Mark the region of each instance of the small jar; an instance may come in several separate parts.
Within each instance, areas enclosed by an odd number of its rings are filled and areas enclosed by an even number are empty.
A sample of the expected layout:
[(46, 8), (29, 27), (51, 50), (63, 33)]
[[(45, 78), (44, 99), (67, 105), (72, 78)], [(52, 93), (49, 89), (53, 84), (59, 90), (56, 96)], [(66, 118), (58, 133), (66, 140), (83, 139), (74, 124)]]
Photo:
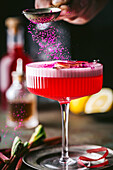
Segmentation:
[(19, 71), (14, 71), (16, 72), (12, 72), (12, 83), (10, 87), (9, 88), (6, 93), (6, 97), (8, 102), (8, 112), (9, 112), (7, 117), (6, 122), (9, 127), (19, 128), (22, 127), (29, 128), (33, 128), (37, 126), (39, 122), (38, 121), (37, 104), (37, 100), (36, 96), (30, 93), (29, 92), (26, 87), (25, 82), (25, 78), (23, 74), (18, 72)]

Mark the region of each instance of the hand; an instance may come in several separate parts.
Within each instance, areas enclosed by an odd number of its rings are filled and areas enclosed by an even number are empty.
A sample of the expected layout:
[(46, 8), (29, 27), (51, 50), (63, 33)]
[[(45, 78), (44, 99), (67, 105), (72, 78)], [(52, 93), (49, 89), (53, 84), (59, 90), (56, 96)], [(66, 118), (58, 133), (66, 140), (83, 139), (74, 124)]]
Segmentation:
[(49, 7), (53, 5), (54, 6), (60, 7), (62, 11), (57, 19), (58, 20), (63, 20), (68, 22), (72, 24), (77, 24), (79, 25), (84, 24), (88, 22), (97, 15), (99, 11), (104, 7), (108, 0), (35, 0), (35, 8), (45, 8)]

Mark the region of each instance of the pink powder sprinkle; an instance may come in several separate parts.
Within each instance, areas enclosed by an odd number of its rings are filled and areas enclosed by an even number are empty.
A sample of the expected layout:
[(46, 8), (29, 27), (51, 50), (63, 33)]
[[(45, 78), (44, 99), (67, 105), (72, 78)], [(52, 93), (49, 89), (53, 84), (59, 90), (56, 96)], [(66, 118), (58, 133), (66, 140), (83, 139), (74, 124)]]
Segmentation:
[(6, 133), (7, 134), (9, 130), (6, 130), (5, 134)]
[(39, 49), (37, 53), (38, 54), (40, 54), (44, 52), (44, 54), (48, 59), (52, 60), (56, 59), (63, 60), (68, 60), (72, 57), (69, 54), (68, 50), (65, 46), (64, 48), (61, 42), (59, 42), (60, 36), (58, 33), (59, 30), (56, 28), (52, 26), (49, 27), (49, 28), (42, 31), (42, 30), (40, 31), (31, 24), (28, 27), (28, 31), (31, 35), (34, 42), (38, 43), (39, 47)]
[(16, 130), (18, 127), (17, 126), (13, 129)]

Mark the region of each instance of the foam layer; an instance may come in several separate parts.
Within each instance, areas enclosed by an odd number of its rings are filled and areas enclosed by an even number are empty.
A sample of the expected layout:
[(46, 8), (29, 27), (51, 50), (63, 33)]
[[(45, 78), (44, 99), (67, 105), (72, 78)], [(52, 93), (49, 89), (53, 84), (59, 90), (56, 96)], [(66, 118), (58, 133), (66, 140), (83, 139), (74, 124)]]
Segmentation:
[[(26, 77), (30, 76), (41, 77), (58, 77), (56, 78), (61, 77), (89, 77), (98, 76), (103, 74), (103, 65), (99, 63), (94, 62), (88, 63), (90, 62), (86, 62), (85, 63), (82, 68), (82, 65), (80, 65), (80, 68), (79, 65), (67, 68), (64, 67), (64, 68), (59, 69), (55, 67), (56, 64), (62, 62), (60, 63), (64, 63), (64, 65), (70, 63), (70, 61), (47, 61), (45, 62), (38, 62), (27, 64), (26, 69)], [(72, 61), (71, 60), (72, 65), (74, 63), (76, 63), (76, 61)], [(84, 62), (80, 62), (81, 64), (84, 63)], [(77, 63), (78, 62), (80, 61), (77, 61)]]

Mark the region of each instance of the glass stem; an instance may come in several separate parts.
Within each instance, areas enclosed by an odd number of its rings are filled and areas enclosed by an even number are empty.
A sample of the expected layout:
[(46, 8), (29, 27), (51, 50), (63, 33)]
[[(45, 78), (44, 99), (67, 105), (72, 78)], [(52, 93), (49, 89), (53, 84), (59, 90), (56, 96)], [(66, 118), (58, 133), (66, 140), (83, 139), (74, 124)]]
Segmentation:
[(61, 106), (62, 122), (62, 154), (60, 159), (60, 163), (66, 163), (67, 162), (69, 158), (68, 151), (68, 125), (69, 111), (69, 103), (65, 104), (60, 104)]

